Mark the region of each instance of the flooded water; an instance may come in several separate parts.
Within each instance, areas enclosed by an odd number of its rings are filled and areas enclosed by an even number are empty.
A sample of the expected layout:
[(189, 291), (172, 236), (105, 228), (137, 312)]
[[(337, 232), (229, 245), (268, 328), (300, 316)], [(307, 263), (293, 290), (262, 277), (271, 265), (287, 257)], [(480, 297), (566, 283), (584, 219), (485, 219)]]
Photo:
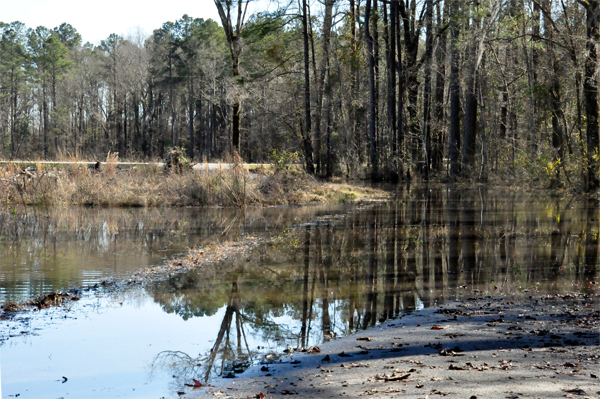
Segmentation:
[[(314, 347), (330, 337), (369, 327), (381, 321), (449, 300), (489, 295), (540, 297), (568, 292), (585, 292), (598, 286), (588, 284), (599, 279), (598, 240), (598, 203), (534, 193), (528, 194), (481, 189), (471, 190), (434, 187), (399, 191), (396, 201), (361, 210), (315, 209), (312, 216), (288, 216), (291, 228), (275, 241), (239, 258), (174, 276), (144, 288), (134, 288), (113, 294), (100, 291), (64, 308), (18, 316), (22, 319), (1, 321), (2, 398), (18, 394), (20, 398), (59, 397), (112, 398), (177, 398), (180, 392), (189, 392), (193, 377), (203, 383), (242, 374), (249, 364), (285, 357), (285, 347)], [(243, 222), (232, 236), (250, 228)], [(268, 222), (257, 228), (270, 230)]]
[(70, 208), (51, 209), (35, 208), (18, 208), (12, 211), (0, 211), (0, 303), (12, 300), (22, 300), (51, 292), (95, 284), (107, 278), (119, 278), (141, 269), (161, 264), (167, 259), (190, 248), (206, 245), (213, 241), (234, 240), (247, 234), (275, 231), (291, 224), (302, 222), (317, 215), (343, 212), (346, 206), (333, 206), (250, 209), (244, 211), (214, 208), (158, 209)]

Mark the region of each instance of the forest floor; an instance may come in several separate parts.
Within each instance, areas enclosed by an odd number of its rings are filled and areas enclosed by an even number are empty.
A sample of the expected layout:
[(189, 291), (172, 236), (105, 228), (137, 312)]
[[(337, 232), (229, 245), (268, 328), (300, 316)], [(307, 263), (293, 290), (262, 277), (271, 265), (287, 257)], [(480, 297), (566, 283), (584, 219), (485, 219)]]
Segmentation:
[(600, 333), (599, 290), (591, 289), (585, 294), (569, 294), (540, 297), (481, 297), (427, 308), (394, 320), (389, 320), (374, 328), (340, 338), (334, 338), (308, 353), (296, 352), (277, 362), (263, 362), (230, 379), (220, 379), (208, 387), (189, 388), (184, 397), (253, 398), (295, 396), (305, 398), (364, 397), (438, 398), (576, 398), (587, 399), (600, 397)]

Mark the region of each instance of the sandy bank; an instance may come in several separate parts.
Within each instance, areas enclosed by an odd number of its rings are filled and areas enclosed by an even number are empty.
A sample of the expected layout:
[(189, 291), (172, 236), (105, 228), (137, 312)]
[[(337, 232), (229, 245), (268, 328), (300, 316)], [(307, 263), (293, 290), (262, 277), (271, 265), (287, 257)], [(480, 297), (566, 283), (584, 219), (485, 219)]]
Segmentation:
[(479, 298), (425, 309), (398, 319), (388, 321), (377, 327), (354, 335), (332, 340), (321, 345), (319, 353), (294, 353), (277, 362), (255, 366), (233, 379), (220, 379), (207, 388), (188, 389), (184, 397), (200, 397), (243, 398), (287, 396), (321, 398), (370, 396), (378, 397), (425, 398), (447, 397), (452, 398), (598, 398), (600, 394), (600, 319), (598, 290), (584, 295), (569, 295), (518, 300), (502, 298)]

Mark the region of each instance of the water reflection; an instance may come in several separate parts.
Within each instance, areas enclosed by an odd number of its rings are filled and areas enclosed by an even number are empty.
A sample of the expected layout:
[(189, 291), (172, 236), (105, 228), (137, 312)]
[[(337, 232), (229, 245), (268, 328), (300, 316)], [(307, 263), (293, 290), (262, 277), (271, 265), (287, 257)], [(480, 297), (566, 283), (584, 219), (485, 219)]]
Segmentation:
[[(121, 212), (109, 217), (111, 210), (98, 210), (98, 216), (52, 216), (45, 222), (43, 213), (32, 217), (41, 235), (23, 234), (14, 242), (21, 255), (41, 239), (40, 252), (51, 253), (53, 236), (58, 248), (83, 247), (92, 255), (80, 258), (77, 273), (95, 273), (101, 267), (86, 269), (85, 263), (95, 256), (120, 257), (103, 252), (103, 244), (115, 252), (115, 241), (131, 255), (149, 253), (150, 237), (167, 236), (153, 252), (184, 242), (226, 236), (295, 225), (290, 232), (244, 256), (182, 274), (145, 288), (133, 288), (115, 301), (113, 296), (101, 300), (92, 309), (107, 309), (106, 301), (114, 306), (101, 314), (85, 314), (85, 297), (68, 313), (69, 320), (52, 319), (57, 328), (41, 328), (23, 344), (13, 338), (2, 344), (4, 394), (15, 394), (38, 386), (42, 396), (96, 397), (89, 390), (111, 389), (111, 397), (175, 397), (194, 378), (204, 383), (216, 377), (243, 372), (250, 363), (280, 359), (288, 345), (295, 348), (316, 346), (336, 335), (343, 335), (419, 308), (450, 300), (493, 294), (540, 296), (588, 289), (588, 282), (598, 280), (598, 202), (564, 199), (538, 193), (528, 194), (482, 189), (470, 190), (435, 187), (399, 191), (398, 200), (366, 209), (338, 208), (338, 212), (356, 211), (342, 218), (320, 216), (335, 214), (330, 208), (276, 208), (268, 210), (249, 210), (244, 214), (223, 210), (173, 210), (174, 215), (151, 210), (146, 219), (140, 214)], [(13, 233), (2, 224), (0, 228), (3, 248), (7, 248)], [(55, 383), (61, 375), (69, 376), (69, 386)], [(72, 237), (87, 237), (67, 243), (65, 230)], [(119, 233), (104, 240), (103, 232), (116, 232), (117, 225)], [(127, 370), (115, 369), (115, 365), (127, 365)], [(203, 232), (191, 238), (193, 229)], [(123, 236), (135, 243), (130, 248)], [(15, 326), (16, 337), (23, 326)]]
[(189, 247), (204, 245), (213, 240), (234, 240), (247, 234), (273, 231), (324, 214), (343, 212), (346, 206), (334, 206), (271, 208), (250, 208), (244, 211), (232, 209), (200, 209), (196, 208), (178, 209), (112, 209), (75, 207), (58, 209), (20, 208), (10, 212), (0, 210), (0, 303), (10, 300), (20, 300), (62, 289), (96, 283), (108, 277), (119, 277), (140, 269), (160, 264), (171, 255), (185, 251)]
[[(513, 192), (422, 188), (399, 192), (399, 200), (353, 214), (342, 220), (325, 220), (305, 225), (295, 231), (291, 240), (266, 246), (247, 258), (235, 260), (218, 269), (191, 271), (159, 284), (149, 292), (166, 312), (179, 314), (183, 318), (212, 316), (222, 311), (221, 327), (210, 351), (197, 356), (182, 356), (175, 352), (177, 360), (169, 362), (181, 375), (206, 381), (215, 376), (243, 370), (248, 361), (269, 359), (287, 345), (304, 348), (319, 344), (336, 334), (346, 334), (413, 310), (449, 300), (492, 294), (536, 296), (586, 290), (589, 281), (598, 278), (598, 203), (591, 201), (582, 202), (537, 194), (524, 195)], [(248, 334), (266, 346), (261, 350), (247, 344)], [(162, 353), (166, 358), (174, 354)]]

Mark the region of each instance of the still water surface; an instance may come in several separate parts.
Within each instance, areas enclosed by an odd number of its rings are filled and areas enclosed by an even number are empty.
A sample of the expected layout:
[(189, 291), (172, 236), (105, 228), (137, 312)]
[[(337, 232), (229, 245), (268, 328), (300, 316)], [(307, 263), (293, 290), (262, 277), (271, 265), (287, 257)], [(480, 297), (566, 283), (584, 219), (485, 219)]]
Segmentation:
[(18, 208), (13, 211), (0, 211), (0, 304), (10, 300), (22, 300), (55, 291), (95, 284), (107, 278), (120, 278), (140, 269), (161, 264), (167, 259), (190, 248), (206, 245), (214, 241), (237, 239), (247, 234), (256, 234), (272, 232), (294, 223), (299, 223), (319, 215), (343, 212), (346, 206), (328, 206), (249, 209), (243, 212), (233, 209), (207, 208), (164, 209), (64, 208), (47, 210), (42, 208)]
[[(226, 234), (233, 238), (253, 229), (278, 233), (286, 226), (295, 226), (283, 237), (245, 256), (175, 276), (144, 288), (133, 288), (117, 294), (102, 293), (86, 296), (69, 309), (44, 311), (24, 323), (1, 321), (2, 397), (19, 394), (19, 398), (60, 397), (111, 398), (176, 398), (193, 377), (204, 382), (228, 375), (240, 375), (248, 365), (272, 356), (279, 359), (287, 345), (306, 347), (319, 344), (333, 334), (346, 334), (413, 310), (450, 300), (483, 295), (536, 296), (588, 290), (590, 281), (598, 280), (598, 204), (592, 201), (568, 200), (543, 193), (523, 194), (493, 190), (454, 190), (443, 186), (399, 191), (397, 200), (367, 209), (331, 208), (302, 208), (302, 218), (289, 209), (259, 210), (252, 220), (265, 220), (259, 228), (245, 222), (229, 228)], [(257, 215), (263, 212), (292, 212), (279, 225)], [(181, 245), (180, 249), (222, 233), (227, 222), (215, 223), (220, 228)], [(152, 261), (148, 251), (142, 251), (147, 257), (139, 267), (163, 261), (165, 254)], [(138, 218), (122, 217), (125, 226)], [(231, 216), (213, 216), (215, 220), (231, 220)], [(197, 221), (197, 227), (211, 219), (207, 216)], [(125, 273), (126, 265), (114, 270)], [(142, 238), (137, 245), (149, 245)], [(98, 252), (88, 250), (92, 259)], [(110, 265), (103, 276), (111, 275)]]

